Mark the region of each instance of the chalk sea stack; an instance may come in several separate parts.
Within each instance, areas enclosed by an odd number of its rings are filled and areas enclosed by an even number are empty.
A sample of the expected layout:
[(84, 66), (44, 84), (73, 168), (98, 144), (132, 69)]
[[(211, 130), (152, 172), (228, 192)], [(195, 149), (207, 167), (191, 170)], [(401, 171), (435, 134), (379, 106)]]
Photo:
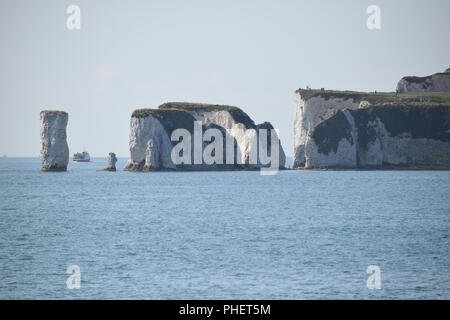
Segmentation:
[(117, 159), (115, 153), (111, 152), (108, 155), (108, 166), (102, 170), (105, 171), (110, 171), (114, 172), (116, 171), (116, 167), (115, 165), (117, 161)]
[(40, 151), (42, 163), (42, 171), (66, 171), (69, 160), (69, 148), (68, 148), (66, 131), (68, 120), (68, 113), (61, 111), (45, 110), (40, 112)]
[(324, 167), (347, 168), (385, 168), (450, 169), (450, 92), (425, 92), (375, 93), (323, 90), (310, 90), (298, 89), (295, 94), (294, 151), (294, 159), (293, 168), (313, 168)]
[[(270, 123), (258, 125), (241, 109), (231, 106), (181, 102), (164, 103), (156, 109), (136, 109), (131, 116), (129, 141), (130, 157), (125, 169), (131, 171), (184, 170), (235, 170), (256, 169), (264, 167), (259, 160), (253, 163), (249, 160), (253, 148), (258, 148), (253, 142), (258, 133), (258, 129), (274, 129)], [(193, 135), (196, 120), (201, 122), (202, 133), (209, 129), (217, 129), (222, 133), (223, 139), (222, 144), (224, 157), (228, 148), (232, 148), (234, 157), (231, 162), (215, 163), (205, 163), (205, 161), (176, 164), (172, 161), (171, 155), (172, 149), (176, 143), (171, 140), (172, 133), (177, 129), (185, 129)], [(280, 143), (279, 150), (279, 167), (284, 169), (285, 155)], [(194, 138), (192, 138), (191, 159), (194, 159)], [(208, 142), (200, 141), (203, 150), (208, 146)]]

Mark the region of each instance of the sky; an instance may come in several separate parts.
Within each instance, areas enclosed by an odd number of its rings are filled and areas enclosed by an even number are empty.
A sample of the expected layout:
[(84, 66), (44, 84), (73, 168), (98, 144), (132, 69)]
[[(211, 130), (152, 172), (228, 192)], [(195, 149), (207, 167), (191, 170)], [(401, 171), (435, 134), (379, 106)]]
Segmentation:
[[(65, 110), (69, 113), (68, 142), (71, 154), (86, 149), (94, 156), (106, 157), (109, 151), (128, 158), (129, 123), (132, 111), (137, 108), (155, 108), (164, 102), (183, 101), (232, 105), (242, 108), (257, 124), (268, 120), (279, 130), (283, 148), (289, 157), (293, 152), (294, 91), (301, 87), (364, 91), (394, 91), (399, 78), (408, 75), (424, 76), (450, 68), (450, 0), (410, 1), (391, 0), (299, 1), (261, 1), (226, 0), (193, 1), (149, 0), (145, 1), (55, 0), (0, 0), (0, 153), (13, 157), (39, 156), (39, 112), (45, 109)], [(380, 7), (381, 30), (368, 30), (366, 23), (369, 16), (365, 11), (370, 4)], [(69, 5), (78, 5), (80, 9), (80, 30), (69, 30), (65, 24), (69, 16), (65, 11)]]

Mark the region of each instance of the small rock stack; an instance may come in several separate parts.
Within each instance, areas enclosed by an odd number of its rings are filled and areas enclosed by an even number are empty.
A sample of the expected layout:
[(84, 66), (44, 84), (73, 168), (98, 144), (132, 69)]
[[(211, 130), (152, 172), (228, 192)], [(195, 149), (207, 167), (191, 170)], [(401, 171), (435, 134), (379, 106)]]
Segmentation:
[(111, 152), (110, 152), (108, 156), (108, 166), (103, 170), (106, 171), (116, 171), (116, 169), (115, 165), (117, 161), (117, 159), (115, 153)]

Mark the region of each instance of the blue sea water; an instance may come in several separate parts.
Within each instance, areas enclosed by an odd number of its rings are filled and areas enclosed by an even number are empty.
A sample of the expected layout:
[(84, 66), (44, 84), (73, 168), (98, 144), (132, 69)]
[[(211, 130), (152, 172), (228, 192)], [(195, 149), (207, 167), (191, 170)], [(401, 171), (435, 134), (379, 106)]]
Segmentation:
[[(0, 161), (0, 299), (70, 299), (74, 298), (119, 299), (397, 299), (450, 299), (450, 171), (283, 171), (273, 176), (263, 176), (256, 172), (168, 172), (162, 173), (96, 172), (106, 166), (106, 159), (95, 158), (92, 163), (70, 163), (68, 173), (45, 173), (40, 171), (40, 159), (7, 158)], [(378, 265), (381, 271), (381, 290), (371, 290), (366, 287), (368, 265)], [(81, 288), (70, 290), (66, 287), (68, 265), (79, 265), (81, 272)], [(120, 158), (117, 167), (123, 168), (127, 159)]]

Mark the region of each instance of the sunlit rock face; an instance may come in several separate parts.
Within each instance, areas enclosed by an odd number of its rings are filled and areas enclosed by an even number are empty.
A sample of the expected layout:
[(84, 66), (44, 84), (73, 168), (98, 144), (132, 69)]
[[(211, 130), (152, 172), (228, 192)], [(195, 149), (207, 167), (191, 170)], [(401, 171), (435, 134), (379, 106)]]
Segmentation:
[(42, 162), (42, 171), (66, 171), (69, 160), (69, 148), (68, 148), (66, 131), (68, 120), (68, 114), (63, 111), (53, 111), (47, 110), (45, 111), (41, 111), (40, 116), (40, 151)]
[(328, 118), (334, 113), (339, 110), (348, 109), (356, 109), (366, 107), (371, 104), (368, 101), (360, 100), (353, 96), (338, 95), (334, 96), (328, 94), (324, 92), (311, 96), (311, 92), (307, 90), (296, 90), (294, 98), (295, 107), (294, 134), (293, 168), (300, 168), (305, 166), (306, 160), (305, 150), (306, 146), (306, 142), (309, 134), (316, 125)]
[[(125, 170), (134, 171), (179, 170), (233, 170), (256, 169), (266, 166), (260, 162), (258, 152), (254, 152), (258, 146), (258, 129), (274, 128), (269, 124), (265, 123), (263, 127), (257, 126), (247, 114), (237, 107), (218, 105), (191, 103), (165, 103), (157, 109), (138, 109), (133, 112), (130, 122), (130, 134), (129, 138), (130, 156)], [(214, 156), (220, 148), (223, 154), (222, 161), (207, 162), (203, 159), (195, 161), (194, 151), (196, 147), (195, 134), (195, 123), (202, 122), (199, 129), (203, 133), (210, 129), (218, 130), (223, 138), (220, 142), (212, 138), (208, 142), (201, 138), (200, 145), (202, 150), (208, 150), (212, 143), (217, 143), (218, 149), (213, 152)], [(190, 163), (174, 163), (172, 157), (172, 149), (178, 143), (171, 140), (172, 134), (176, 129), (185, 129), (191, 134), (192, 138), (190, 142), (191, 148)], [(284, 168), (285, 162), (285, 155), (280, 143), (279, 148), (278, 168)], [(227, 148), (232, 149), (233, 158), (228, 162), (226, 158)], [(252, 154), (258, 154), (256, 163), (250, 162)]]

